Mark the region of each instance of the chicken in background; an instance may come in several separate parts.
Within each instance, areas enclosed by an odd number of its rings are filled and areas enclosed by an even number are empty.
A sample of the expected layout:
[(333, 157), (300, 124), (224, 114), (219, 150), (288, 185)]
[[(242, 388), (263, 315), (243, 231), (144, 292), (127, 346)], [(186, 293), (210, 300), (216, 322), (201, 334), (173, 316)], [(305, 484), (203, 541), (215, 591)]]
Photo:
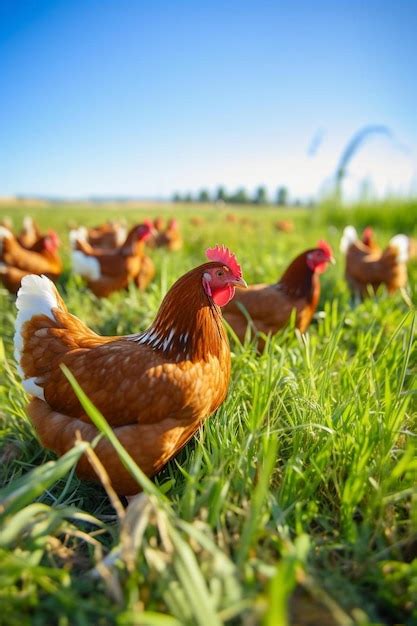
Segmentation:
[[(277, 283), (250, 285), (247, 290), (237, 289), (233, 299), (224, 307), (223, 315), (239, 339), (243, 343), (248, 327), (253, 335), (257, 333), (263, 333), (267, 335), (273, 335), (287, 324), (294, 310), (296, 311), (296, 326), (301, 332), (305, 332), (309, 326), (318, 304), (320, 295), (320, 284), (319, 275), (325, 271), (329, 263), (334, 263), (333, 254), (331, 248), (326, 242), (320, 241), (316, 247), (305, 251), (294, 259)], [(258, 338), (258, 349), (262, 350), (264, 346), (263, 338)]]
[(141, 262), (139, 271), (134, 280), (135, 284), (141, 291), (145, 290), (150, 283), (154, 279), (156, 272), (155, 265), (152, 259), (147, 254), (142, 253), (140, 257)]
[(22, 278), (29, 274), (43, 274), (53, 280), (57, 280), (62, 271), (62, 263), (58, 250), (60, 244), (58, 236), (54, 231), (50, 231), (48, 235), (43, 236), (33, 245), (36, 249), (28, 250), (21, 245), (10, 230), (2, 226), (0, 229), (0, 280), (11, 294), (15, 294), (19, 288)]
[[(145, 243), (153, 232), (152, 222), (147, 221), (131, 228), (123, 244), (117, 248), (111, 250), (94, 248), (85, 240), (85, 230), (70, 231), (70, 240), (72, 248), (72, 261), (74, 273), (78, 274), (85, 278), (90, 289), (98, 297), (106, 297), (115, 291), (126, 289), (131, 281), (137, 281), (138, 286), (144, 289), (156, 273), (151, 259), (145, 256)], [(146, 266), (146, 277), (138, 278), (144, 262)]]
[(402, 234), (394, 236), (384, 250), (371, 248), (358, 238), (356, 230), (353, 226), (347, 226), (344, 230), (340, 245), (341, 252), (345, 254), (346, 262), (345, 277), (353, 294), (362, 299), (371, 293), (375, 293), (381, 285), (385, 285), (390, 294), (399, 289), (404, 290), (407, 285), (407, 268), (406, 264), (409, 257), (409, 238)]
[(26, 216), (23, 221), (22, 229), (16, 238), (19, 244), (24, 248), (31, 250), (38, 241), (43, 236), (39, 227), (31, 216)]
[(204, 217), (199, 215), (195, 215), (190, 218), (190, 224), (197, 227), (202, 226), (205, 222), (206, 221)]
[(160, 237), (163, 233), (165, 228), (165, 224), (164, 219), (160, 216), (156, 216), (153, 221), (153, 230), (152, 235), (148, 238), (147, 243), (147, 247), (152, 248), (159, 247), (159, 241)]
[(157, 234), (159, 234), (163, 232), (165, 223), (163, 218), (161, 216), (157, 216), (153, 221), (153, 226), (156, 231)]
[(290, 220), (279, 220), (275, 222), (275, 229), (279, 231), (280, 232), (290, 233), (294, 231), (294, 223)]
[[(183, 447), (201, 425), (223, 402), (227, 393), (230, 376), (230, 349), (223, 325), (220, 308), (233, 297), (235, 286), (245, 286), (240, 267), (234, 255), (224, 247), (217, 246), (206, 251), (208, 262), (186, 273), (168, 291), (151, 326), (145, 332), (121, 337), (102, 337), (91, 331), (82, 321), (70, 314), (53, 284), (44, 277), (30, 276), (24, 278), (16, 303), (18, 311), (15, 338), (15, 355), (24, 388), (32, 398), (28, 407), (28, 413), (44, 446), (62, 455), (73, 446), (79, 433), (84, 440), (92, 441), (99, 433), (84, 411), (61, 369), (62, 363), (67, 366), (90, 399), (103, 414), (127, 451), (148, 476), (154, 475)], [(113, 447), (105, 438), (94, 449), (109, 474), (113, 486), (120, 494), (132, 495), (140, 489), (123, 465)], [(88, 459), (84, 458), (78, 463), (77, 472), (81, 478), (97, 479)]]
[(362, 237), (362, 243), (371, 251), (379, 251), (380, 249), (379, 245), (376, 243), (373, 229), (372, 228), (368, 226), (363, 230)]
[(166, 229), (157, 237), (157, 247), (167, 247), (171, 251), (177, 251), (181, 249), (183, 245), (183, 241), (178, 222), (177, 220), (173, 218), (168, 221)]
[(177, 251), (181, 249), (183, 245), (183, 241), (178, 222), (174, 217), (167, 222), (166, 228), (161, 216), (154, 219), (153, 225), (156, 233), (148, 241), (148, 247), (155, 248), (165, 247), (172, 251)]
[(112, 221), (108, 221), (108, 222), (99, 226), (87, 229), (86, 230), (86, 240), (93, 248), (104, 249), (113, 249), (119, 247), (125, 242), (127, 235), (127, 230), (125, 225), (120, 222)]

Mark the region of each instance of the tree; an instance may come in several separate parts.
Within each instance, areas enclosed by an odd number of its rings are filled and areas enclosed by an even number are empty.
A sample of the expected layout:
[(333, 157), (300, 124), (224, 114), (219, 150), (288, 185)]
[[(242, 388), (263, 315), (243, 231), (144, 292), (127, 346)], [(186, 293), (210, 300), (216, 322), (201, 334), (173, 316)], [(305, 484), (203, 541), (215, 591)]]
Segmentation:
[(172, 197), (172, 200), (174, 203), (181, 202), (182, 199), (180, 194), (177, 192), (175, 192)]
[(224, 187), (223, 186), (219, 186), (217, 189), (215, 196), (215, 200), (221, 202), (226, 202), (227, 198), (227, 195)]
[(284, 206), (288, 204), (288, 191), (286, 187), (282, 186), (278, 188), (276, 198), (276, 204), (280, 206)]
[(267, 191), (265, 187), (263, 186), (259, 186), (256, 190), (254, 197), (254, 202), (257, 204), (267, 204), (268, 202)]
[(198, 197), (198, 201), (202, 203), (206, 203), (210, 201), (210, 197), (208, 191), (204, 189), (202, 190), (201, 190)]
[(189, 203), (193, 201), (191, 193), (187, 192), (189, 193), (185, 194), (184, 198), (184, 202), (185, 202)]
[(237, 204), (244, 204), (248, 203), (248, 196), (246, 190), (242, 187), (237, 190), (236, 193), (229, 198), (230, 202)]

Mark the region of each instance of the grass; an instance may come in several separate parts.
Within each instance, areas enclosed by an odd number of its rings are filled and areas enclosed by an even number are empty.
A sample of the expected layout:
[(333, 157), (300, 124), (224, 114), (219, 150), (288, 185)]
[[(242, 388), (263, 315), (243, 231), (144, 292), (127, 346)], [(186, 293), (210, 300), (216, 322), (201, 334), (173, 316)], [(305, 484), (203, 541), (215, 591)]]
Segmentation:
[[(222, 241), (236, 251), (247, 281), (275, 281), (296, 252), (324, 237), (335, 247), (338, 264), (322, 277), (322, 296), (318, 314), (306, 337), (288, 328), (268, 342), (264, 355), (258, 356), (251, 344), (232, 344), (232, 379), (227, 401), (205, 424), (193, 441), (151, 482), (125, 457), (145, 493), (125, 511), (113, 492), (78, 480), (73, 467), (87, 444), (79, 443), (60, 460), (41, 448), (24, 411), (27, 400), (16, 375), (12, 354), (14, 300), (4, 291), (0, 292), (3, 343), (0, 395), (0, 600), (2, 624), (153, 625), (157, 626), (241, 624), (248, 625), (411, 624), (417, 623), (417, 350), (415, 309), (410, 310), (400, 296), (380, 295), (353, 308), (343, 277), (343, 262), (337, 250), (342, 222), (323, 210), (291, 212), (297, 228), (292, 234), (277, 233), (271, 225), (283, 214), (276, 209), (200, 209), (206, 223), (197, 228), (188, 222), (194, 208), (177, 207), (187, 243), (182, 252), (172, 254), (156, 251), (157, 278), (145, 295), (132, 289), (100, 302), (69, 271), (68, 250), (65, 246), (66, 270), (59, 285), (69, 309), (102, 334), (138, 332), (149, 324), (167, 288), (181, 273), (203, 261), (205, 246)], [(144, 209), (64, 207), (61, 212), (51, 207), (30, 211), (44, 227), (56, 227), (65, 243), (68, 221), (81, 221), (92, 224), (124, 212), (130, 223), (141, 219)], [(384, 243), (396, 232), (395, 223), (376, 222), (377, 237)], [(90, 417), (106, 436), (106, 422), (84, 398)], [(412, 301), (416, 303), (417, 262), (409, 265)], [(359, 227), (371, 220), (355, 208), (350, 213)], [(237, 225), (224, 219), (228, 211), (251, 220)], [(89, 456), (104, 480), (92, 448), (87, 446)], [(12, 209), (16, 223), (27, 209)], [(398, 206), (398, 215), (411, 211)]]

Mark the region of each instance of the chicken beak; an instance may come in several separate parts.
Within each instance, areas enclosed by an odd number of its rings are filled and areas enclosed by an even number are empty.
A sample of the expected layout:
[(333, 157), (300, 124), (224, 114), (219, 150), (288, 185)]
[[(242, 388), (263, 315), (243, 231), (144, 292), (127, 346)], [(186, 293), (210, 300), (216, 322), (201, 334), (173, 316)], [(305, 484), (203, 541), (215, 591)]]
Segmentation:
[(239, 278), (239, 279), (235, 278), (232, 282), (231, 284), (232, 284), (235, 286), (244, 287), (242, 288), (247, 288), (248, 286), (246, 282), (243, 278)]

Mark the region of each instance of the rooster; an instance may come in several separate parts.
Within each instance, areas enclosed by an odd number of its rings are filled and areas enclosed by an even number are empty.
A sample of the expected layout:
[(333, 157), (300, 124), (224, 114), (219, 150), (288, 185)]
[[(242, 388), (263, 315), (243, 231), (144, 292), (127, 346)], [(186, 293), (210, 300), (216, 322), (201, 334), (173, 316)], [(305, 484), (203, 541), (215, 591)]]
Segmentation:
[(345, 276), (351, 290), (355, 296), (363, 299), (371, 292), (376, 292), (381, 285), (385, 285), (390, 294), (399, 289), (404, 289), (407, 284), (407, 269), (406, 264), (409, 254), (409, 240), (404, 234), (397, 235), (391, 239), (387, 247), (383, 250), (372, 248), (360, 241), (354, 226), (347, 226), (344, 230), (340, 246), (341, 251), (346, 255), (346, 265)]
[[(28, 276), (23, 279), (16, 303), (18, 311), (15, 338), (15, 356), (25, 391), (32, 396), (28, 409), (29, 415), (44, 446), (61, 455), (72, 447), (79, 432), (84, 440), (92, 441), (98, 433), (82, 408), (60, 367), (64, 363), (73, 374), (89, 398), (104, 415), (122, 444), (145, 473), (150, 477), (158, 472), (188, 441), (206, 418), (220, 406), (226, 397), (230, 375), (230, 350), (223, 326), (220, 308), (233, 297), (235, 285), (245, 286), (240, 267), (234, 255), (224, 247), (217, 246), (205, 252), (209, 261), (183, 275), (168, 291), (150, 328), (138, 334), (120, 337), (102, 337), (90, 330), (82, 321), (70, 314), (53, 284), (46, 277)], [(133, 495), (139, 487), (121, 463), (111, 444), (106, 440), (100, 440), (95, 450), (106, 469), (115, 488), (120, 494)], [(94, 471), (84, 457), (78, 465), (78, 473), (82, 478), (95, 479)]]
[(22, 247), (14, 236), (11, 231), (4, 227), (0, 227), (0, 279), (10, 293), (15, 294), (19, 288), (22, 278), (28, 274), (44, 274), (55, 281), (62, 271), (62, 262), (58, 253), (59, 241), (58, 236), (52, 231), (47, 235), (40, 238), (34, 245), (35, 250), (28, 250)]
[[(328, 243), (320, 241), (316, 248), (307, 250), (295, 258), (286, 270), (278, 282), (270, 285), (266, 284), (251, 285), (246, 291), (237, 290), (235, 296), (224, 309), (223, 316), (243, 343), (248, 326), (254, 334), (261, 332), (268, 335), (273, 335), (287, 324), (293, 311), (296, 310), (296, 327), (302, 332), (306, 331), (318, 305), (320, 294), (320, 286), (319, 275), (324, 272), (329, 263), (334, 262), (332, 251)], [(258, 337), (258, 349), (262, 350), (264, 346), (264, 340)]]
[[(153, 229), (151, 222), (147, 221), (142, 224), (134, 226), (129, 232), (123, 245), (112, 250), (104, 250), (93, 248), (84, 240), (85, 231), (81, 230), (70, 232), (70, 239), (73, 247), (72, 258), (74, 272), (86, 278), (88, 286), (97, 297), (106, 297), (115, 291), (126, 289), (131, 281), (136, 281), (141, 288), (145, 288), (153, 277), (155, 272), (152, 260), (144, 255), (144, 242), (152, 235)], [(144, 263), (147, 270), (145, 277), (139, 278), (140, 271), (144, 272)]]

